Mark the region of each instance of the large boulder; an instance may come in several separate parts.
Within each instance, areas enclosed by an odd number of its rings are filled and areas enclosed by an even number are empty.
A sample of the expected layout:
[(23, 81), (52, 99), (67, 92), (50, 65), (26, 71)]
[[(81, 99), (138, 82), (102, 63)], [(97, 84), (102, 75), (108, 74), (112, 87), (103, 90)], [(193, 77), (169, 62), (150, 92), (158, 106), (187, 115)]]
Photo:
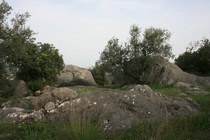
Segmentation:
[[(198, 115), (200, 112), (200, 107), (196, 102), (189, 98), (184, 99), (182, 98), (173, 98), (167, 97), (159, 93), (153, 92), (151, 88), (145, 85), (138, 85), (127, 91), (117, 90), (99, 90), (89, 94), (80, 94), (79, 96), (65, 100), (61, 102), (57, 103), (57, 97), (53, 97), (54, 93), (52, 91), (39, 95), (43, 97), (34, 97), (33, 101), (34, 100), (40, 100), (44, 104), (38, 108), (29, 110), (18, 107), (13, 107), (5, 106), (2, 108), (0, 108), (0, 120), (23, 121), (28, 120), (41, 121), (64, 122), (70, 121), (70, 123), (76, 119), (87, 117), (88, 121), (100, 123), (101, 128), (105, 131), (116, 131), (127, 130), (133, 126), (141, 122), (167, 121), (167, 120), (178, 116), (191, 115)], [(64, 90), (57, 89), (58, 93), (62, 92), (62, 95)], [(41, 98), (47, 98), (45, 100)], [(51, 96), (48, 95), (51, 93)], [(63, 98), (63, 95), (60, 97)], [(40, 102), (37, 102), (38, 105)]]
[(66, 65), (62, 72), (61, 73), (58, 77), (58, 84), (62, 86), (77, 85), (82, 85), (93, 86), (97, 86), (97, 85), (94, 79), (92, 74), (89, 70), (72, 65)]
[(173, 85), (177, 83), (178, 82), (182, 82), (193, 85), (204, 85), (209, 86), (210, 84), (210, 77), (201, 77), (185, 72), (176, 65), (172, 63), (171, 63), (167, 60), (163, 59), (159, 57), (155, 57), (153, 63), (152, 67), (142, 74), (144, 75), (141, 76), (141, 80), (147, 83), (153, 83), (161, 85)]

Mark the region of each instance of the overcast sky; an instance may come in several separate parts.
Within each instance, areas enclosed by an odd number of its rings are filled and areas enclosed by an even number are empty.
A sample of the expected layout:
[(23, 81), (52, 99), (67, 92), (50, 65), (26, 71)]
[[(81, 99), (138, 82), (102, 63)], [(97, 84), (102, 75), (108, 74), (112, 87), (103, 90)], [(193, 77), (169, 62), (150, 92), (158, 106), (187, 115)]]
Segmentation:
[(173, 34), (170, 41), (173, 47), (173, 53), (177, 56), (185, 51), (186, 48), (191, 41), (201, 40), (204, 37), (210, 38), (210, 0), (6, 0), (13, 8), (13, 13), (22, 13), (27, 11), (32, 15), (28, 22), (28, 26), (37, 33), (36, 37), (38, 42), (44, 42), (53, 44), (63, 56), (65, 64), (73, 64), (78, 66), (87, 68), (94, 65), (95, 61), (99, 59), (100, 55), (99, 52), (102, 52), (107, 43), (107, 41), (113, 37), (119, 38), (121, 43), (127, 41), (129, 36), (129, 29), (132, 24), (136, 24), (144, 30), (146, 28), (152, 27), (168, 29)]

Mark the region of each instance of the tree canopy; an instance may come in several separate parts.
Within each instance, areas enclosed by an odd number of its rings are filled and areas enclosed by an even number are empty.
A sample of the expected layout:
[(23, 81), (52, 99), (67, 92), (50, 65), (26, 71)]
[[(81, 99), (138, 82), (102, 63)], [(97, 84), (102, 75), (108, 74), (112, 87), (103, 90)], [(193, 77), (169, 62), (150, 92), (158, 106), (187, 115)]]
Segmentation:
[(99, 66), (103, 67), (104, 70), (113, 74), (116, 76), (121, 75), (119, 76), (125, 75), (127, 80), (129, 78), (133, 79), (131, 81), (136, 83), (143, 82), (140, 80), (140, 76), (151, 64), (151, 60), (150, 58), (154, 56), (159, 56), (168, 59), (173, 57), (172, 50), (171, 52), (172, 47), (169, 43), (169, 40), (171, 36), (171, 34), (168, 30), (155, 28), (149, 28), (145, 30), (143, 34), (141, 34), (141, 29), (136, 25), (132, 25), (129, 32), (130, 36), (128, 42), (124, 43), (124, 45), (119, 44), (119, 40), (117, 38), (113, 37), (113, 38), (109, 40), (102, 53), (96, 67), (94, 68), (99, 68)]
[(37, 43), (34, 35), (35, 33), (25, 24), (31, 15), (27, 12), (21, 14), (17, 14), (11, 20), (7, 20), (11, 13), (12, 7), (6, 2), (4, 1), (0, 3), (0, 63), (0, 78), (5, 80), (0, 81), (0, 93), (5, 90), (3, 89), (5, 86), (4, 84), (8, 82), (10, 83), (13, 81), (8, 79), (8, 71), (13, 74), (15, 78), (14, 80), (20, 79), (25, 81), (33, 90), (37, 90), (37, 88), (33, 88), (33, 85), (37, 80), (43, 83), (39, 88), (45, 84), (51, 84), (55, 81), (56, 77), (60, 72), (63, 68), (64, 64), (62, 56), (54, 46), (48, 43)]
[(205, 38), (202, 39), (202, 40), (191, 43), (190, 45), (184, 53), (180, 55), (176, 60), (175, 58), (175, 63), (183, 70), (190, 73), (196, 74), (202, 76), (210, 76), (210, 71), (209, 73), (210, 67), (210, 43), (209, 39)]

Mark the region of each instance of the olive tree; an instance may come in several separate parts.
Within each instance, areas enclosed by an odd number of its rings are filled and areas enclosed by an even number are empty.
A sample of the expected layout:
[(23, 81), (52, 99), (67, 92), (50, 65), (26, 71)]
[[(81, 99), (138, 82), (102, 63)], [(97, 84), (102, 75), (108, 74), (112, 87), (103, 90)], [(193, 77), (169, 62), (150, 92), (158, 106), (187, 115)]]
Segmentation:
[(126, 45), (119, 45), (119, 40), (115, 38), (113, 38), (110, 40), (102, 53), (98, 64), (106, 70), (104, 71), (110, 72), (114, 74), (114, 76), (122, 72), (128, 80), (128, 77), (132, 79), (131, 81), (135, 83), (139, 83), (143, 82), (140, 77), (147, 69), (151, 67), (152, 63), (152, 58), (155, 56), (159, 56), (167, 59), (172, 58), (173, 58), (172, 50), (172, 46), (170, 45), (169, 40), (171, 36), (171, 34), (168, 30), (156, 28), (147, 28), (141, 36), (141, 29), (136, 25), (131, 25), (130, 30), (129, 35), (130, 33), (129, 41), (124, 44)]
[(173, 58), (174, 56), (172, 53), (172, 47), (169, 42), (170, 36), (171, 38), (171, 34), (168, 30), (156, 28), (151, 27), (151, 28), (146, 29), (143, 35), (143, 39), (140, 44), (141, 48), (142, 55), (145, 57), (152, 56), (160, 56), (166, 58), (166, 59)]
[(118, 39), (113, 37), (113, 38), (108, 41), (108, 43), (105, 48), (101, 54), (99, 62), (99, 64), (103, 65), (104, 69), (108, 72), (113, 72), (117, 71), (121, 68), (122, 60), (123, 51), (122, 53), (122, 47), (123, 46), (119, 45), (119, 41)]
[(130, 34), (129, 42), (126, 44), (127, 52), (128, 55), (130, 56), (128, 56), (131, 60), (131, 58), (135, 58), (139, 57), (141, 53), (140, 52), (140, 42), (141, 44), (140, 39), (140, 28), (136, 25), (132, 25), (130, 28), (129, 34)]

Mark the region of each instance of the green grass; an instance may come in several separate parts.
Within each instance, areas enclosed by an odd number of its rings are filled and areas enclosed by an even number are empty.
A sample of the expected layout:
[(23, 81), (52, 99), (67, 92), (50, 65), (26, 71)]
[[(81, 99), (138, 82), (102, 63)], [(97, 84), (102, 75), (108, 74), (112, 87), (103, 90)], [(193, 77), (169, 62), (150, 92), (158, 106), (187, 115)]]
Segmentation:
[(0, 122), (0, 139), (3, 140), (13, 140), (15, 139), (20, 140), (18, 139), (25, 140), (93, 140), (101, 139), (105, 138), (98, 124), (94, 124), (89, 122), (88, 120), (83, 118), (79, 119), (77, 118), (79, 117), (75, 117), (74, 120), (70, 121), (73, 123), (55, 123), (45, 122), (25, 123), (18, 123), (4, 122)]
[[(146, 123), (142, 123), (138, 124), (130, 129), (126, 131), (115, 133), (106, 133), (101, 130), (99, 123), (91, 123), (89, 118), (85, 115), (80, 118), (74, 113), (70, 119), (71, 123), (53, 123), (47, 122), (31, 123), (20, 123), (22, 124), (4, 122), (0, 122), (0, 139), (11, 140), (15, 139), (28, 140), (28, 139), (33, 140), (37, 139), (42, 140), (67, 140), (65, 139), (74, 140), (208, 140), (210, 137), (210, 94), (190, 94), (190, 91), (183, 89), (176, 88), (170, 87), (161, 87), (153, 85), (149, 86), (156, 92), (160, 92), (168, 96), (176, 96), (180, 93), (185, 93), (199, 103), (203, 111), (200, 116), (194, 117), (187, 116), (185, 117), (180, 117), (164, 122)], [(72, 87), (80, 93), (87, 93), (98, 90), (97, 88), (93, 87)]]
[(36, 123), (29, 124), (29, 123), (20, 124), (10, 123), (0, 123), (0, 139), (4, 139), (7, 140), (11, 139), (34, 140), (61, 140), (59, 139), (66, 140), (104, 140), (108, 139), (119, 140), (151, 140), (149, 139), (158, 140), (195, 140), (193, 139), (200, 140), (208, 140), (210, 136), (210, 123), (209, 116), (203, 115), (204, 116), (192, 117), (178, 118), (171, 120), (167, 122), (145, 123), (138, 124), (138, 125), (125, 132), (111, 133), (105, 133), (101, 131), (100, 127), (96, 124), (85, 123), (80, 120), (80, 122), (77, 121), (72, 124), (68, 123), (64, 124), (44, 122)]
[(159, 92), (163, 94), (169, 96), (173, 96), (171, 97), (176, 96), (181, 93), (187, 93), (187, 90), (185, 89), (180, 88), (176, 88), (169, 86), (161, 86), (153, 85), (149, 85), (153, 90), (155, 92)]
[(158, 122), (151, 124), (147, 124), (143, 123), (136, 126), (129, 130), (125, 133), (117, 136), (118, 139), (127, 140), (134, 140), (143, 139), (148, 140), (146, 139), (161, 140), (195, 140), (193, 139), (200, 140), (208, 140), (210, 136), (210, 129), (209, 125), (210, 125), (209, 117), (207, 116), (200, 116), (192, 118), (194, 117), (177, 118), (173, 120), (171, 120), (167, 122)]
[(77, 92), (78, 93), (89, 93), (94, 92), (100, 89), (96, 88), (98, 87), (90, 86), (70, 86), (72, 87), (68, 87), (70, 88)]
[(205, 113), (210, 115), (210, 94), (203, 94), (199, 95), (191, 95), (192, 99), (193, 99), (200, 104), (200, 105), (204, 112)]

